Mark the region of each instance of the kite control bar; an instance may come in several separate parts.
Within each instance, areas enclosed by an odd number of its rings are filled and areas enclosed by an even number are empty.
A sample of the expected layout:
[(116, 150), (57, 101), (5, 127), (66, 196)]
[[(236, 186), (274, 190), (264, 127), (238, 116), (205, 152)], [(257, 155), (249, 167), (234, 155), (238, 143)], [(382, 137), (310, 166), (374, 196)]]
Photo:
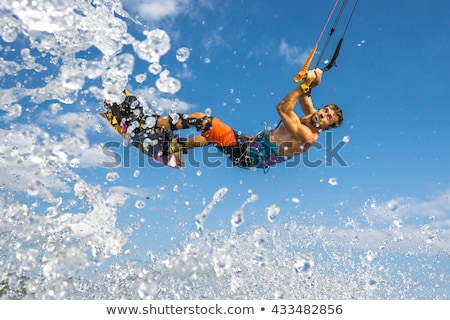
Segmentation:
[[(324, 72), (329, 71), (333, 66), (337, 66), (337, 61), (343, 41), (343, 36), (339, 41), (331, 59), (321, 70)], [(310, 87), (306, 84), (303, 81), (300, 85), (301, 88), (303, 93), (308, 93), (310, 89)], [(304, 70), (303, 78), (299, 79), (302, 80), (306, 75), (307, 69), (305, 72)]]
[[(306, 74), (318, 47), (318, 45), (325, 30), (334, 12), (339, 0), (336, 0), (334, 5), (322, 30), (315, 45), (312, 50), (305, 63), (298, 73), (294, 78), (294, 82), (299, 82), (305, 78)], [(332, 67), (337, 65), (337, 61), (344, 38), (346, 32), (356, 7), (358, 3), (358, 0), (356, 0), (349, 18), (343, 33), (338, 43), (331, 59), (321, 70), (325, 72), (331, 69)], [(344, 10), (348, 0), (345, 0), (341, 6), (340, 11), (332, 27), (323, 51), (324, 51), (332, 34), (334, 33), (336, 26)], [(300, 85), (301, 90), (305, 93), (307, 93), (310, 91), (310, 87), (306, 84), (303, 81)], [(315, 65), (317, 66), (319, 62)]]

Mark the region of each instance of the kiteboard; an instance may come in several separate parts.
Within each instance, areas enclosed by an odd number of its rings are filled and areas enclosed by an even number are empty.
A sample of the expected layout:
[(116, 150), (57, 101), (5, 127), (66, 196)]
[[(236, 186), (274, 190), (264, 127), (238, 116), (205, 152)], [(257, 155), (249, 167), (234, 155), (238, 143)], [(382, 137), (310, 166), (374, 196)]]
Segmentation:
[(142, 152), (147, 155), (157, 163), (173, 168), (182, 169), (184, 162), (184, 156), (182, 151), (168, 152), (171, 144), (176, 143), (178, 136), (174, 131), (156, 127), (157, 116), (153, 114), (145, 114), (142, 106), (138, 99), (129, 92), (125, 90), (125, 100), (120, 104), (103, 101), (105, 111), (99, 114), (105, 118), (114, 129), (128, 142)]

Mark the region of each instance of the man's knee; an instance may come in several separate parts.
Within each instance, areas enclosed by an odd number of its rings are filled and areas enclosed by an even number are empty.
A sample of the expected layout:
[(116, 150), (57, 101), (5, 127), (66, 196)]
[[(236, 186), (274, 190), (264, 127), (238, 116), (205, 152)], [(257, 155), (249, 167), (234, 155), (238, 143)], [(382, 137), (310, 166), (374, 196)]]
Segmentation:
[(170, 130), (187, 129), (195, 126), (199, 130), (201, 130), (202, 123), (202, 119), (207, 117), (204, 113), (198, 112), (194, 113), (186, 114), (178, 113), (170, 114), (167, 116), (161, 118), (158, 116), (159, 121), (158, 123), (159, 127), (166, 128), (170, 128)]
[(183, 129), (184, 128), (188, 128), (195, 127), (198, 131), (202, 131), (202, 132), (206, 131), (210, 129), (212, 125), (212, 121), (213, 117), (208, 116), (205, 114), (201, 112), (195, 112), (197, 113), (185, 114), (181, 115), (181, 120)]
[(200, 119), (208, 116), (205, 113), (201, 112), (195, 112), (193, 113), (187, 114), (185, 115), (189, 117), (190, 118), (195, 118)]

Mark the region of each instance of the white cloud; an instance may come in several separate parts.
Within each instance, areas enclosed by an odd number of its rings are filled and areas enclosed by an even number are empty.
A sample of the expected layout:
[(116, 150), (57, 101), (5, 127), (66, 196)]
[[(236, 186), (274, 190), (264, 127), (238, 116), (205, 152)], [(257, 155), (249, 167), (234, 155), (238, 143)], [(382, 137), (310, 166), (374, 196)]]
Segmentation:
[(433, 221), (450, 217), (450, 191), (446, 191), (429, 197), (426, 201), (420, 199), (410, 198), (397, 198), (380, 204), (372, 203), (365, 214), (371, 221), (382, 223), (391, 222), (395, 220), (400, 221), (400, 220), (404, 221), (418, 219), (426, 221)]
[(225, 44), (226, 46), (226, 44), (222, 36), (219, 32), (215, 30), (211, 30), (210, 33), (203, 38), (202, 43), (204, 47), (207, 51), (217, 47), (223, 46)]
[(191, 109), (192, 109), (192, 105), (186, 102), (176, 99), (171, 99), (160, 96), (162, 95), (158, 91), (153, 88), (142, 88), (133, 91), (134, 95), (141, 97), (148, 103), (152, 106), (153, 111), (155, 111), (155, 106), (158, 108), (162, 108), (167, 114), (173, 107), (177, 112), (182, 113), (186, 112)]
[(176, 16), (185, 10), (190, 2), (190, 0), (124, 0), (125, 8), (130, 8), (130, 11), (135, 12), (144, 20), (160, 20), (164, 18)]
[(279, 46), (279, 54), (285, 59), (288, 64), (296, 65), (301, 67), (303, 65), (310, 53), (311, 49), (306, 50), (296, 46), (293, 46), (287, 43), (285, 39), (282, 39), (282, 40)]
[[(391, 200), (381, 204), (374, 204), (363, 214), (371, 228), (357, 228), (357, 233), (360, 247), (364, 249), (376, 248), (384, 246), (393, 250), (406, 253), (411, 251), (415, 252), (430, 253), (447, 252), (450, 247), (450, 191), (446, 191), (430, 196), (425, 200), (413, 198), (399, 198)], [(347, 235), (348, 239), (354, 231), (350, 231), (342, 230), (342, 233)]]

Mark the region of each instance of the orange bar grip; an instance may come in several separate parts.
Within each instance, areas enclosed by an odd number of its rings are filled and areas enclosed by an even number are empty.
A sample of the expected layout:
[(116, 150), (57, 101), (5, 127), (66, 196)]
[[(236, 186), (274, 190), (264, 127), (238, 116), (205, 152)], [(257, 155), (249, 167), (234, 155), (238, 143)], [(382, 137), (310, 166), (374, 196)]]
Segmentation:
[(301, 81), (304, 77), (314, 56), (318, 46), (317, 43), (312, 50), (305, 63), (299, 72), (294, 78), (294, 81), (297, 82)]

